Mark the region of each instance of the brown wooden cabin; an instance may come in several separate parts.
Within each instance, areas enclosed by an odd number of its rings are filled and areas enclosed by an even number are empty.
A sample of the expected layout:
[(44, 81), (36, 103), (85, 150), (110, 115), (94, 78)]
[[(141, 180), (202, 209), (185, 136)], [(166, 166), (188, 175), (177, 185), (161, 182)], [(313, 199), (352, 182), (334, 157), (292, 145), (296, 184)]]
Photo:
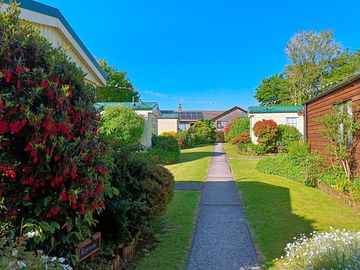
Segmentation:
[[(319, 152), (325, 159), (328, 154), (326, 150), (328, 143), (324, 139), (320, 131), (322, 127), (317, 120), (318, 117), (325, 114), (331, 113), (334, 108), (334, 106), (340, 103), (351, 107), (353, 111), (356, 107), (358, 111), (360, 107), (360, 74), (336, 86), (314, 98), (305, 102), (305, 136), (310, 146), (311, 152)], [(358, 145), (359, 138), (358, 134), (356, 134), (349, 146), (354, 152), (355, 157), (354, 164), (355, 174), (359, 176), (360, 174), (360, 145)]]

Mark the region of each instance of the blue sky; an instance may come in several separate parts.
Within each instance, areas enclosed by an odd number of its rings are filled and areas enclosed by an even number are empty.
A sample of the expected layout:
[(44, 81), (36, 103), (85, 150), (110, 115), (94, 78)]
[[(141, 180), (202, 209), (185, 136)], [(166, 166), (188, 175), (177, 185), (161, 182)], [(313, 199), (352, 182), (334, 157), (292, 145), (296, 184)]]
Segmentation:
[(157, 101), (162, 109), (176, 109), (179, 103), (183, 104), (184, 109), (226, 109), (235, 105), (246, 108), (251, 105), (256, 105), (255, 90), (261, 79), (282, 71), (288, 61), (283, 50), (288, 40), (296, 33), (303, 30), (334, 29), (335, 39), (351, 50), (360, 49), (360, 1), (337, 1), (333, 0), (323, 1), (252, 1), (230, 0), (129, 0), (85, 1), (63, 0), (59, 1), (39, 0), (39, 2), (59, 8), (65, 17), (95, 57), (104, 59), (122, 71), (127, 71), (130, 79), (136, 87), (141, 90), (143, 101)]

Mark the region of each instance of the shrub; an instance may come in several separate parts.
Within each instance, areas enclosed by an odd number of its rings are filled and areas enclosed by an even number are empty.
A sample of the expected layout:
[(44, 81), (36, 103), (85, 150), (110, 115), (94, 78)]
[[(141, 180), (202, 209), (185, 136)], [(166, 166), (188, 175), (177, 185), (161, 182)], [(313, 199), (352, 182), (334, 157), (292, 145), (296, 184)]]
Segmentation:
[(38, 269), (61, 270), (71, 270), (72, 268), (66, 262), (65, 258), (51, 257), (45, 255), (41, 255), (40, 250), (38, 255), (35, 255), (34, 252), (26, 250), (26, 244), (24, 240), (19, 243), (17, 242), (1, 241), (0, 246), (0, 269)]
[(298, 129), (292, 126), (284, 125), (280, 125), (278, 126), (279, 130), (279, 134), (278, 136), (281, 147), (281, 150), (287, 152), (288, 150), (289, 145), (292, 143), (300, 140), (301, 134)]
[(311, 269), (315, 270), (320, 269), (360, 269), (360, 256), (359, 252), (360, 242), (360, 232), (353, 232), (346, 230), (334, 230), (332, 228), (330, 232), (319, 233), (313, 232), (309, 238), (303, 235), (293, 243), (288, 243), (285, 249), (286, 254), (285, 259), (284, 268), (296, 270), (301, 269)]
[(247, 144), (251, 142), (250, 137), (250, 133), (248, 132), (244, 132), (238, 135), (233, 139), (232, 139), (231, 143), (234, 145), (245, 144)]
[(180, 130), (178, 133), (177, 137), (179, 145), (181, 149), (193, 147), (193, 140), (191, 138), (190, 134), (188, 132)]
[(187, 137), (187, 133), (183, 131), (178, 131), (180, 132), (164, 132), (161, 134), (160, 135), (162, 136), (171, 137), (175, 138), (178, 142), (179, 147), (182, 149), (184, 149), (186, 147)]
[(138, 232), (150, 229), (153, 222), (164, 209), (172, 197), (173, 191), (174, 181), (173, 177), (169, 171), (152, 160), (149, 156), (136, 146), (131, 147), (122, 145), (113, 145), (112, 156), (114, 160), (114, 165), (110, 171), (111, 177), (111, 185), (119, 190), (119, 195), (106, 200), (106, 206), (105, 211), (101, 213), (99, 227), (105, 240), (118, 245), (120, 242), (127, 243), (131, 241)]
[(225, 138), (224, 131), (219, 130), (217, 131), (216, 132), (216, 141), (219, 142), (223, 142), (221, 143), (225, 142)]
[(281, 155), (275, 158), (271, 157), (266, 157), (259, 161), (256, 167), (257, 170), (263, 173), (271, 174), (276, 175), (282, 176), (296, 181), (303, 182), (304, 176), (304, 168), (300, 166), (294, 166), (290, 159), (289, 160), (287, 155)]
[(165, 136), (162, 135), (158, 136), (153, 136), (152, 139), (152, 146), (149, 151), (152, 155), (158, 157), (159, 161), (163, 164), (170, 164), (175, 163), (178, 158), (180, 155), (180, 150), (179, 145), (177, 139), (171, 136)]
[(355, 200), (360, 202), (360, 179), (357, 178), (355, 179), (354, 180), (350, 190), (351, 197)]
[(271, 120), (264, 120), (266, 119), (256, 122), (253, 128), (254, 134), (258, 138), (258, 142), (259, 144), (264, 146), (265, 147), (267, 152), (275, 151), (276, 149), (276, 144), (278, 136), (278, 130), (279, 132), (278, 126), (275, 121)]
[(108, 140), (112, 141), (116, 141), (120, 143), (127, 144), (134, 144), (140, 142), (141, 138), (144, 133), (145, 122), (143, 117), (137, 114), (134, 110), (129, 108), (125, 108), (121, 106), (117, 106), (106, 109), (103, 113), (102, 112), (100, 131)]
[(207, 120), (199, 120), (190, 128), (188, 132), (191, 134), (194, 134), (194, 144), (199, 144), (214, 143), (216, 139), (216, 135), (215, 128), (212, 122), (211, 122)]
[(324, 170), (325, 166), (323, 159), (319, 154), (309, 154), (306, 159), (303, 168), (304, 166), (304, 183), (306, 186), (310, 186), (315, 187), (321, 181), (324, 174)]
[(250, 119), (248, 118), (238, 118), (234, 120), (224, 129), (225, 135), (225, 139), (228, 141), (232, 140), (240, 134), (244, 132), (250, 132)]
[[(19, 19), (19, 11), (12, 4), (6, 13), (0, 13), (0, 41), (1, 45), (0, 56), (1, 77), (0, 83), (0, 200), (4, 206), (0, 209), (0, 222), (10, 222), (15, 230), (11, 235), (17, 235), (21, 231), (26, 234), (31, 231), (37, 232), (38, 236), (28, 240), (28, 246), (35, 249), (40, 245), (46, 253), (51, 252), (61, 256), (75, 260), (75, 244), (91, 235), (95, 223), (93, 212), (100, 212), (104, 207), (104, 193), (107, 189), (106, 172), (107, 174), (106, 150), (97, 133), (99, 117), (94, 106), (95, 99), (94, 88), (84, 82), (85, 75), (61, 49), (55, 49), (33, 29), (30, 23)], [(21, 224), (26, 224), (25, 228), (20, 228)]]
[(310, 154), (309, 147), (309, 146), (306, 142), (302, 141), (297, 141), (299, 142), (293, 142), (289, 144), (288, 149), (288, 157), (295, 166), (301, 165), (305, 165), (307, 159)]
[(263, 145), (250, 143), (249, 145), (249, 149), (250, 151), (255, 153), (257, 155), (262, 155), (266, 154), (267, 151), (266, 146)]

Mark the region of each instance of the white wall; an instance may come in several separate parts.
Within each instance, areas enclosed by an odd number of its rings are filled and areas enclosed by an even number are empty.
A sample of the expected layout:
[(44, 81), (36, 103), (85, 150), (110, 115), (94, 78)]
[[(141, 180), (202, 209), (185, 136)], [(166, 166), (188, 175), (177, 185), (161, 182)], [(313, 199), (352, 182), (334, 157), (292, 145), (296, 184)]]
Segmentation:
[(144, 117), (145, 121), (145, 130), (140, 142), (142, 144), (147, 147), (149, 147), (151, 146), (152, 136), (158, 134), (158, 115), (154, 113), (152, 112), (154, 111), (138, 111), (136, 110), (135, 112)]
[(177, 132), (178, 130), (178, 126), (179, 122), (178, 119), (160, 119), (162, 118), (158, 119), (158, 135), (160, 135), (165, 132)]
[(250, 123), (250, 131), (251, 139), (253, 143), (257, 143), (257, 137), (254, 135), (253, 128), (256, 122), (260, 121), (264, 119), (267, 120), (271, 120), (275, 121), (278, 125), (281, 124), (286, 124), (286, 118), (289, 117), (296, 117), (297, 119), (297, 124), (296, 128), (299, 130), (302, 135), (304, 135), (304, 116), (300, 115), (296, 112), (294, 113), (259, 113), (253, 114), (249, 113)]

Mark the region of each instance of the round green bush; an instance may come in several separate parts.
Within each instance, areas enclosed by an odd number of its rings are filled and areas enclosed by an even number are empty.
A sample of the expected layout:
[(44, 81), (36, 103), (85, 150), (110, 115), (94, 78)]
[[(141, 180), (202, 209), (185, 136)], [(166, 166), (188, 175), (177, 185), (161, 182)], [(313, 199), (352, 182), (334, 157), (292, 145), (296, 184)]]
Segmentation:
[(98, 228), (107, 242), (113, 242), (116, 247), (120, 243), (129, 243), (138, 232), (145, 231), (150, 229), (154, 220), (158, 217), (168, 204), (173, 194), (174, 179), (171, 173), (166, 169), (155, 162), (142, 148), (137, 146), (113, 145), (111, 153), (114, 163), (111, 170), (111, 185), (119, 190), (119, 195), (107, 199), (105, 210), (100, 214)]
[(278, 136), (278, 141), (280, 142), (281, 146), (280, 150), (287, 152), (289, 146), (292, 142), (299, 141), (301, 137), (301, 134), (298, 129), (292, 126), (284, 125), (279, 125), (278, 127), (279, 131)]
[(153, 136), (152, 139), (152, 146), (149, 150), (149, 153), (157, 157), (161, 164), (170, 164), (175, 163), (175, 162), (178, 158), (180, 155), (180, 149), (178, 141), (174, 136), (170, 136), (165, 134), (166, 135)]
[(237, 118), (230, 123), (228, 127), (225, 128), (225, 140), (230, 141), (236, 137), (240, 134), (244, 132), (250, 132), (250, 119), (248, 118)]
[(193, 134), (194, 138), (193, 139), (195, 144), (199, 144), (214, 143), (216, 140), (216, 130), (212, 122), (211, 122), (207, 120), (199, 120), (190, 128), (188, 132), (191, 134)]
[(144, 132), (145, 122), (144, 118), (136, 113), (133, 109), (127, 108), (121, 106), (117, 106), (106, 109), (102, 114), (101, 120), (100, 131), (108, 140), (113, 141), (120, 142), (124, 144), (133, 144), (138, 143), (141, 139)]

